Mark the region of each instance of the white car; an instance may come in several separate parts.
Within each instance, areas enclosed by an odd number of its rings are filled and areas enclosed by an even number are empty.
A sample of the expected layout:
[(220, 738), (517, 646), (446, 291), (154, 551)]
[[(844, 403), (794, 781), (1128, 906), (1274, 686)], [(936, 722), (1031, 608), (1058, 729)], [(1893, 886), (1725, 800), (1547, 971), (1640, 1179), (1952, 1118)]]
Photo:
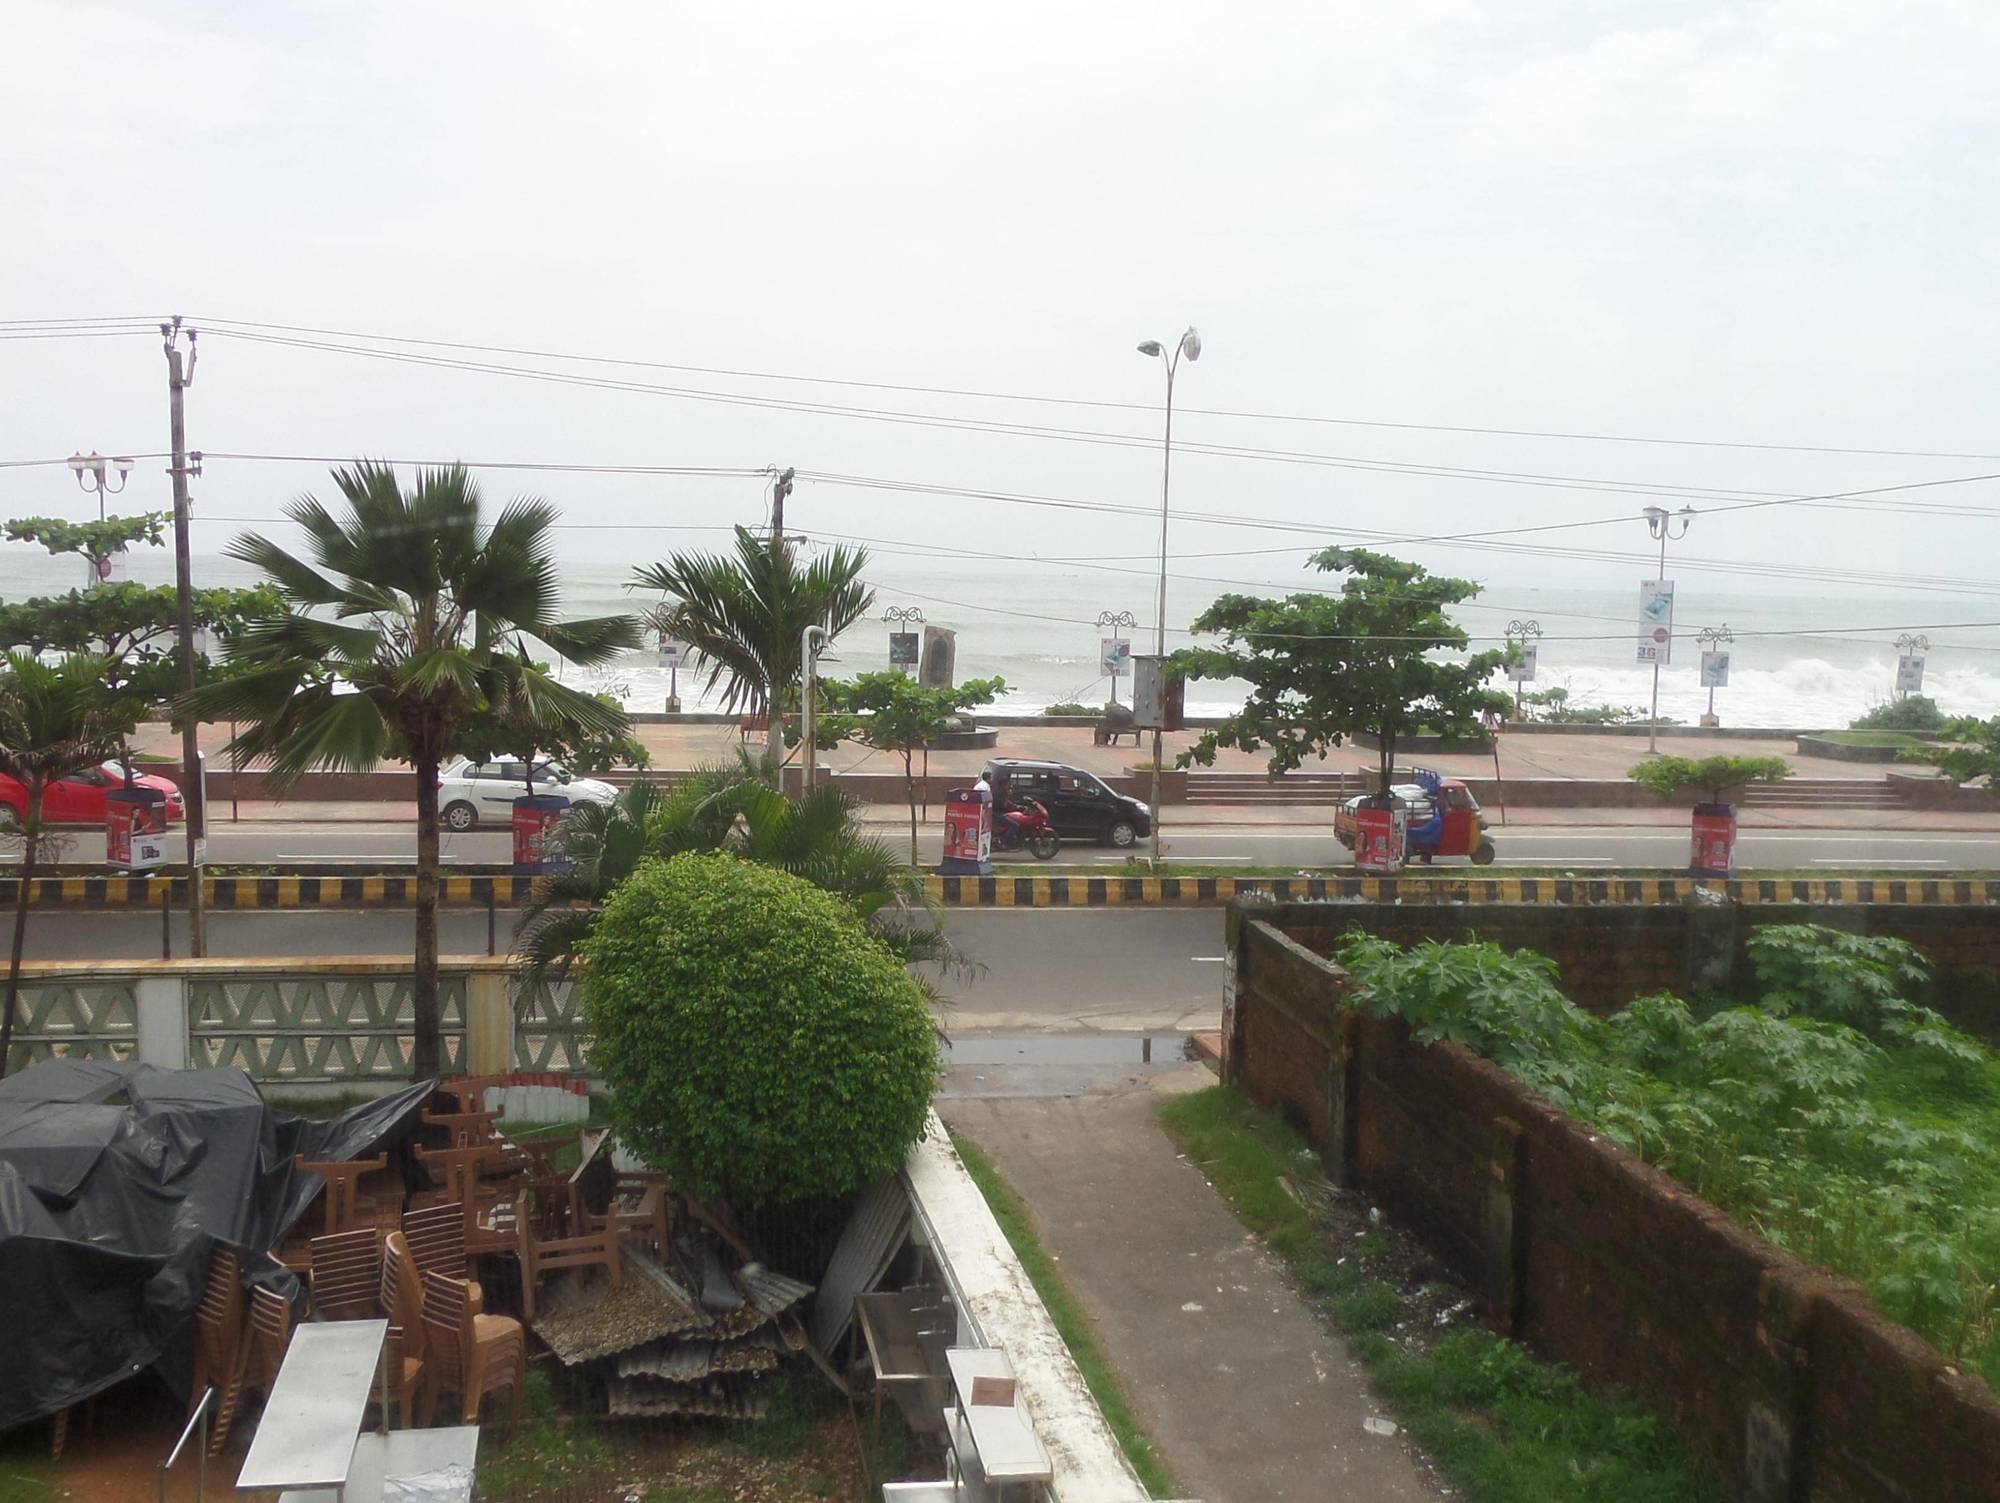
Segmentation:
[[(482, 824), (511, 826), (513, 801), (530, 793), (527, 764), (519, 759), (484, 763), (462, 759), (443, 768), (439, 780), (442, 824), (451, 831), (468, 831)], [(558, 763), (541, 761), (534, 764), (533, 793), (567, 796), (573, 802), (609, 803), (617, 797), (617, 788), (596, 779), (575, 777)]]

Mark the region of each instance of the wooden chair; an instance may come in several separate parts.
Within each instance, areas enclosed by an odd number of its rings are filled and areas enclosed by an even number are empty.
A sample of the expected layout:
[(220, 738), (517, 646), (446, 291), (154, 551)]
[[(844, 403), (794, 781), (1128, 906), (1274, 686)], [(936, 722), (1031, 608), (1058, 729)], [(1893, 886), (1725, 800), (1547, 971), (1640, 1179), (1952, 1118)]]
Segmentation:
[(496, 1162), (504, 1158), (504, 1149), (496, 1142), (483, 1142), (475, 1144), (438, 1149), (416, 1148), (416, 1157), (435, 1187), (433, 1191), (416, 1198), (424, 1203), (433, 1204), (442, 1201), (464, 1201), (479, 1193), (481, 1168), (489, 1162)]
[(348, 1232), (313, 1238), (310, 1244), (310, 1280), (315, 1318), (323, 1319), (349, 1319), (374, 1317), (381, 1276), (382, 1240), (374, 1228), (368, 1227)]
[(391, 1405), (400, 1405), (404, 1428), (415, 1425), (416, 1402), (427, 1363), (421, 1277), (403, 1232), (392, 1232), (384, 1241), (379, 1306), (390, 1322), (384, 1353), (383, 1391), (385, 1395), (383, 1422), (386, 1430), (394, 1425)]
[(504, 1108), (463, 1110), (456, 1113), (423, 1113), (422, 1120), (426, 1126), (440, 1130), (445, 1136), (447, 1148), (464, 1149), (489, 1145), (498, 1146), (498, 1133), (494, 1125), (504, 1114)]
[(514, 1145), (528, 1160), (528, 1173), (534, 1180), (553, 1180), (562, 1174), (557, 1163), (560, 1155), (568, 1149), (580, 1145), (582, 1129), (567, 1133), (518, 1141)]
[(250, 1328), (244, 1369), (243, 1390), (268, 1395), (282, 1364), (293, 1326), (293, 1310), (289, 1301), (273, 1289), (261, 1285), (252, 1289), (250, 1307)]
[(483, 1109), (485, 1093), (488, 1089), (504, 1085), (507, 1078), (504, 1074), (490, 1074), (481, 1076), (466, 1076), (438, 1080), (435, 1094), (450, 1098), (456, 1103), (456, 1111), (461, 1112)]
[(484, 1395), (505, 1389), (509, 1395), (509, 1428), (515, 1428), (526, 1368), (523, 1324), (515, 1319), (481, 1313), (477, 1285), (432, 1272), (423, 1275), (422, 1323), (424, 1328), (425, 1358), (422, 1391), (423, 1425), (432, 1423), (439, 1393), (451, 1392), (460, 1395), (461, 1423), (476, 1424)]
[(217, 1390), (211, 1421), (209, 1455), (221, 1455), (240, 1400), (243, 1373), (246, 1302), (243, 1290), (240, 1256), (236, 1249), (218, 1241), (212, 1248), (206, 1288), (197, 1311), (194, 1373), (188, 1419), (205, 1388)]
[(434, 1272), (462, 1280), (467, 1272), (467, 1254), (464, 1236), (465, 1217), (462, 1203), (445, 1202), (424, 1208), (405, 1212), (402, 1219), (402, 1234), (419, 1276)]
[(371, 1160), (342, 1162), (311, 1162), (295, 1155), (295, 1169), (302, 1174), (317, 1174), (324, 1179), (324, 1236), (353, 1230), (362, 1224), (358, 1183), (364, 1175), (387, 1169), (388, 1157), (386, 1153)]
[(608, 1227), (618, 1236), (633, 1236), (650, 1245), (663, 1259), (670, 1243), (672, 1198), (670, 1177), (662, 1173), (642, 1171), (619, 1174), (612, 1180), (610, 1198), (601, 1210), (584, 1209), (582, 1217), (584, 1227), (590, 1231)]
[(534, 1320), (538, 1280), (544, 1273), (599, 1264), (609, 1269), (612, 1286), (617, 1289), (623, 1280), (618, 1228), (606, 1222), (591, 1230), (562, 1238), (548, 1239), (538, 1236), (535, 1230), (536, 1214), (530, 1209), (515, 1217), (521, 1284), (521, 1302), (524, 1320)]

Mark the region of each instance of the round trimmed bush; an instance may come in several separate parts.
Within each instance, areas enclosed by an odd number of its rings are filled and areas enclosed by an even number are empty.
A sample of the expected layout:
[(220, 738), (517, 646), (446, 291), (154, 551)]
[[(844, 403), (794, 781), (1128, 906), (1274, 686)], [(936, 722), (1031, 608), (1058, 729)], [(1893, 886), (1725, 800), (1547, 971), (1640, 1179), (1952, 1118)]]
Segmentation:
[(610, 897), (588, 946), (583, 1002), (594, 1037), (592, 1062), (609, 1083), (621, 1140), (647, 1161), (674, 1174), (681, 1188), (744, 1209), (849, 1193), (898, 1166), (922, 1135), (939, 1068), (938, 1046), (924, 994), (895, 956), (835, 897), (799, 878), (725, 854), (691, 853), (642, 865)]

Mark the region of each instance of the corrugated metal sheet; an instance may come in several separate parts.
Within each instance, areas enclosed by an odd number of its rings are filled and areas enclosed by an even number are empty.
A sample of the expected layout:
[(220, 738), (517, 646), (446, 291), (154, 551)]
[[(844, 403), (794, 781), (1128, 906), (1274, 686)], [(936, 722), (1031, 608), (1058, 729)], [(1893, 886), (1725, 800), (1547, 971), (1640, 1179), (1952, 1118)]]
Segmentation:
[(760, 1373), (777, 1368), (781, 1343), (775, 1331), (766, 1329), (735, 1342), (671, 1341), (653, 1344), (618, 1356), (616, 1367), (621, 1378), (641, 1377), (680, 1382), (697, 1380), (718, 1373)]
[(829, 1356), (852, 1325), (855, 1297), (877, 1289), (908, 1234), (912, 1214), (908, 1194), (900, 1175), (888, 1175), (864, 1191), (841, 1234), (809, 1316), (808, 1333), (815, 1349)]
[(670, 1284), (635, 1274), (635, 1265), (646, 1262), (628, 1254), (622, 1286), (614, 1290), (605, 1282), (568, 1281), (558, 1285), (532, 1324), (534, 1330), (566, 1366), (610, 1356), (689, 1331), (706, 1336), (706, 1321), (685, 1298), (676, 1298)]
[(608, 1414), (615, 1418), (652, 1418), (674, 1416), (697, 1416), (746, 1420), (763, 1418), (769, 1407), (769, 1393), (763, 1382), (754, 1378), (730, 1377), (689, 1384), (657, 1382), (641, 1378), (614, 1378), (608, 1386)]

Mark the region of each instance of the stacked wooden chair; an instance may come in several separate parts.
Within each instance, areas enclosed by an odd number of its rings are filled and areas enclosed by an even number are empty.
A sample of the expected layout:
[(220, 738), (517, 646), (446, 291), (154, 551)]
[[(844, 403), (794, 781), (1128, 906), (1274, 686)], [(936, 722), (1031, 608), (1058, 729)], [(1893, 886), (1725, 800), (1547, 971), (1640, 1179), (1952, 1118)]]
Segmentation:
[(509, 1430), (516, 1426), (526, 1370), (525, 1336), (521, 1322), (510, 1318), (483, 1314), (478, 1285), (436, 1272), (422, 1274), (422, 1318), (424, 1349), (421, 1382), (423, 1424), (432, 1423), (439, 1395), (450, 1392), (459, 1396), (461, 1423), (476, 1424), (485, 1395), (502, 1391), (509, 1393)]
[(374, 1228), (366, 1227), (329, 1236), (314, 1237), (310, 1244), (310, 1282), (314, 1316), (323, 1320), (371, 1318), (377, 1314), (377, 1298), (381, 1280), (382, 1240)]

